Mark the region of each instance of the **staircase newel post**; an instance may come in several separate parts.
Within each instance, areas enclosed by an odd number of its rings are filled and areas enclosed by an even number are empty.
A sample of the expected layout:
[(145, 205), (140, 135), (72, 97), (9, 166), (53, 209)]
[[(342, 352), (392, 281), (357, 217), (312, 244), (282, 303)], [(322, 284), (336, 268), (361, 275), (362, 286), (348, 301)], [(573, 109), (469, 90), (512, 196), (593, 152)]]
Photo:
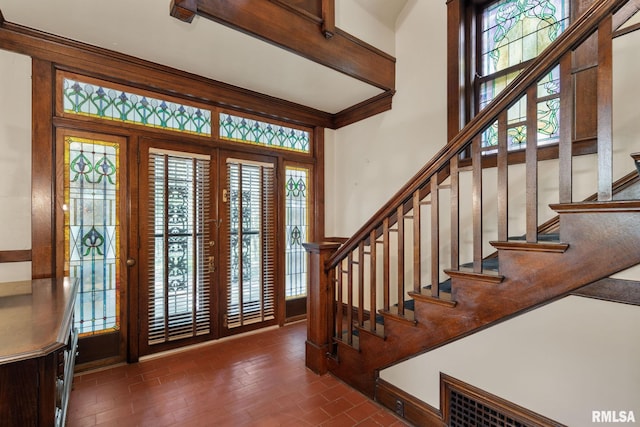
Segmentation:
[(334, 286), (330, 273), (325, 267), (327, 261), (336, 250), (340, 247), (340, 243), (330, 242), (323, 242), (319, 243), (307, 243), (303, 244), (309, 255), (309, 272), (307, 302), (307, 333), (305, 362), (307, 367), (316, 373), (321, 375), (327, 372), (327, 355), (330, 351), (330, 346), (333, 338)]

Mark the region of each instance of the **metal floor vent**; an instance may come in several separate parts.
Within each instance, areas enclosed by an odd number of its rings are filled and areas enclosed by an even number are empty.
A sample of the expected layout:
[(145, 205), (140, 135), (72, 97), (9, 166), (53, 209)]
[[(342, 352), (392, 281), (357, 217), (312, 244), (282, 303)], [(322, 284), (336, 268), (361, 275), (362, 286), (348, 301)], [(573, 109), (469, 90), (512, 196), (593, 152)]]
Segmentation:
[(492, 427), (529, 427), (535, 425), (519, 421), (499, 410), (462, 394), (452, 390), (450, 394), (450, 402), (449, 427), (475, 427), (479, 426)]
[(445, 422), (448, 427), (562, 427), (563, 425), (524, 408), (441, 373), (442, 406)]

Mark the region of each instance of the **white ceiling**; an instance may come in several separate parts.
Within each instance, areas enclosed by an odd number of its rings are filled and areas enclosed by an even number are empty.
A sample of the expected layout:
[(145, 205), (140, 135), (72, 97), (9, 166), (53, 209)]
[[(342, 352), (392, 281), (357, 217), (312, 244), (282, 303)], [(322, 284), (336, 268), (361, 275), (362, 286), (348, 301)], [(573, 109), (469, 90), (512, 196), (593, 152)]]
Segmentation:
[[(330, 113), (335, 113), (381, 93), (379, 89), (230, 28), (197, 16), (190, 25), (169, 15), (170, 0), (3, 0), (0, 9), (7, 21), (130, 55), (223, 82), (318, 109)], [(354, 0), (384, 25), (391, 26), (407, 0)]]

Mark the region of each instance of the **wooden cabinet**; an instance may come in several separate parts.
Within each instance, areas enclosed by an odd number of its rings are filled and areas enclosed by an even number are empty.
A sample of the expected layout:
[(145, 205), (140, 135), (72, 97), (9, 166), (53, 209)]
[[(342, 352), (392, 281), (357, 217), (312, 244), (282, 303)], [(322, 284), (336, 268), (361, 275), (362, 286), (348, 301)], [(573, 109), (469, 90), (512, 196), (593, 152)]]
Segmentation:
[(77, 340), (77, 334), (73, 327), (73, 310), (77, 292), (77, 281), (67, 278), (59, 278), (7, 283), (0, 283), (0, 426), (63, 426), (73, 377)]

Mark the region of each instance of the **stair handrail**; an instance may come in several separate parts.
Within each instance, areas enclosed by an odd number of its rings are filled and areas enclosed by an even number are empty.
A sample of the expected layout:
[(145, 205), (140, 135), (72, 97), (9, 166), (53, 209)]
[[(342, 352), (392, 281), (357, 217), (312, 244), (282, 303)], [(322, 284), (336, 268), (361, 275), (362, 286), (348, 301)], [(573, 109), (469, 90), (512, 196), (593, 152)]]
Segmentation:
[(384, 218), (392, 216), (398, 207), (412, 197), (413, 193), (422, 187), (456, 155), (469, 145), (472, 139), (498, 119), (500, 113), (509, 108), (521, 98), (529, 87), (555, 66), (565, 54), (579, 45), (597, 30), (599, 24), (610, 14), (615, 12), (630, 0), (595, 0), (587, 10), (521, 72), (506, 88), (472, 119), (464, 127), (448, 144), (438, 151), (426, 165), (415, 175), (327, 260), (326, 270), (333, 268), (350, 253), (356, 249), (360, 241), (367, 239), (372, 231), (380, 226)]

